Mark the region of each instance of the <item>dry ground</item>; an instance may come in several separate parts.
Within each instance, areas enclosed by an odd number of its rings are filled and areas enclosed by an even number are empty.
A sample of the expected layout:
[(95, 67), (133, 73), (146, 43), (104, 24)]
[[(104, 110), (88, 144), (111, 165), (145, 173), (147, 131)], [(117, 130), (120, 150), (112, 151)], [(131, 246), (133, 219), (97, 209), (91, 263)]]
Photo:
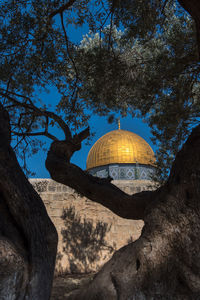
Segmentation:
[(69, 275), (65, 275), (57, 277), (54, 278), (53, 287), (52, 293), (51, 300), (62, 300), (66, 299), (67, 295), (74, 290), (79, 288), (85, 285), (90, 281), (91, 281), (95, 274), (72, 275), (71, 274)]

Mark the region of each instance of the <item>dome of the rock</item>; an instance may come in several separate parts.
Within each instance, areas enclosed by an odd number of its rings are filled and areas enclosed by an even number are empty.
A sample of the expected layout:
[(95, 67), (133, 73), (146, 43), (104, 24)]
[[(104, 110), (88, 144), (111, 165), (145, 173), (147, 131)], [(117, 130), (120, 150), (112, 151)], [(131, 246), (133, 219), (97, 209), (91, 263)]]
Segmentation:
[(116, 130), (109, 132), (100, 138), (93, 146), (89, 152), (87, 159), (87, 170), (95, 167), (118, 163), (119, 164), (130, 164), (155, 165), (155, 159), (153, 151), (147, 142), (142, 138), (136, 134), (132, 132), (119, 129), (121, 130)]
[(109, 132), (100, 138), (93, 146), (89, 152), (86, 163), (88, 172), (94, 176), (105, 178), (109, 176), (115, 180), (151, 180), (152, 176), (155, 171), (155, 158), (154, 153), (149, 144), (142, 138), (136, 134), (132, 132), (125, 130), (121, 130), (119, 125), (119, 129)]

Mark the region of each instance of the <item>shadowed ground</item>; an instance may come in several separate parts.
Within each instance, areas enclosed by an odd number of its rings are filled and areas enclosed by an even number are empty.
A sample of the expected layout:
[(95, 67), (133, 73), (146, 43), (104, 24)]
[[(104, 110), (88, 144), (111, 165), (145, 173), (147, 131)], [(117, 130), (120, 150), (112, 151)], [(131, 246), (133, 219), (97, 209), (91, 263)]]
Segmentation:
[(52, 293), (51, 300), (62, 300), (67, 299), (67, 297), (72, 291), (81, 287), (82, 287), (90, 282), (94, 276), (94, 274), (84, 274), (82, 275), (68, 275), (56, 277), (54, 279)]

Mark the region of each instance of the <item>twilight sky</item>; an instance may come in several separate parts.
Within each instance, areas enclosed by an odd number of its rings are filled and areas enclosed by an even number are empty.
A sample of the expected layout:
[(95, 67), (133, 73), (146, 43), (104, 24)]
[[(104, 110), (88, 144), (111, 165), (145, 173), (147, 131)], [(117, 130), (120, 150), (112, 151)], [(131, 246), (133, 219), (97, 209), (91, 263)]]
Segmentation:
[[(108, 124), (106, 117), (100, 117), (93, 115), (89, 123), (92, 132), (95, 132), (95, 135), (90, 145), (88, 146), (83, 142), (82, 149), (74, 154), (71, 161), (79, 166), (83, 169), (87, 168), (86, 167), (86, 161), (88, 153), (93, 144), (103, 135), (110, 131), (118, 128), (117, 123)], [(155, 152), (155, 146), (154, 148), (150, 139), (151, 136), (149, 127), (141, 119), (133, 118), (129, 115), (128, 117), (121, 119), (121, 129), (128, 130), (133, 132), (139, 135), (145, 139), (150, 145)], [(31, 171), (36, 173), (34, 177), (39, 178), (50, 178), (49, 174), (45, 167), (45, 161), (47, 153), (42, 152), (44, 151), (39, 151), (37, 154), (31, 157), (27, 160), (28, 166)], [(74, 25), (69, 25), (67, 28), (68, 35), (73, 42), (78, 43), (82, 40), (82, 36), (88, 32), (88, 27), (86, 26), (77, 29), (72, 26)], [(58, 96), (54, 89), (50, 89), (50, 93), (40, 95), (41, 99), (47, 104), (51, 104), (53, 106), (49, 110), (53, 110), (53, 107), (57, 103), (56, 99)], [(60, 132), (55, 128), (53, 132), (58, 138), (61, 137)], [(46, 147), (48, 149), (50, 145), (51, 141), (46, 138), (43, 139), (47, 142)], [(57, 19), (56, 22), (60, 22)]]
[[(88, 153), (93, 144), (103, 135), (110, 131), (118, 128), (117, 123), (108, 124), (107, 119), (104, 117), (93, 116), (90, 122), (90, 126), (93, 131), (95, 131), (95, 135), (90, 145), (86, 145), (83, 142), (82, 149), (74, 154), (72, 158), (72, 162), (77, 165), (84, 169), (86, 168), (86, 161)], [(131, 116), (121, 119), (121, 129), (128, 130), (133, 132), (139, 135), (145, 139), (150, 145), (155, 152), (155, 146), (154, 148), (150, 139), (151, 136), (149, 127), (140, 119), (134, 118), (133, 120)], [(50, 178), (49, 174), (45, 167), (46, 153), (40, 151), (39, 153), (31, 157), (28, 161), (28, 165), (31, 170), (37, 174), (33, 177), (40, 178)], [(45, 139), (47, 142), (47, 149), (51, 141), (47, 139)], [(58, 134), (57, 136), (59, 136), (59, 132)]]

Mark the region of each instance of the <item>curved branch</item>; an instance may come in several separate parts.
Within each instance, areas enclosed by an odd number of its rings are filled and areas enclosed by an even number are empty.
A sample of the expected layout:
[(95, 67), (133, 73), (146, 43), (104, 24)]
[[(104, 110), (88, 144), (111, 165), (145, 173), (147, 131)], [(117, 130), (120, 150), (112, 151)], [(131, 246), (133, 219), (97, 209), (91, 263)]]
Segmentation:
[(49, 299), (53, 276), (57, 244), (57, 234), (54, 226), (47, 213), (43, 202), (30, 183), (22, 171), (18, 163), (14, 152), (10, 145), (10, 136), (9, 115), (0, 104), (0, 187), (0, 191), (2, 195), (11, 216), (18, 230), (23, 238), (28, 254), (29, 274), (29, 284), (26, 290), (26, 299), (34, 300), (37, 299)]
[(59, 9), (53, 11), (49, 16), (50, 20), (51, 19), (58, 14), (60, 14), (64, 12), (64, 11), (69, 9), (76, 1), (77, 0), (69, 0), (66, 4), (62, 5)]
[[(34, 114), (38, 116), (45, 116), (50, 118), (54, 120), (60, 127), (63, 131), (67, 140), (72, 138), (71, 133), (67, 124), (62, 120), (63, 119), (54, 113), (46, 110), (41, 109), (37, 107), (32, 103), (31, 99), (25, 96), (21, 95), (11, 92), (7, 92), (4, 89), (0, 88), (0, 95), (7, 98), (9, 100), (13, 103), (14, 103), (18, 106), (23, 107), (26, 109), (28, 109), (34, 111)], [(26, 102), (21, 102), (10, 96), (10, 94), (11, 94), (17, 97), (20, 97), (31, 103), (29, 104)]]
[(54, 141), (58, 141), (58, 139), (53, 135), (48, 132), (44, 131), (45, 132), (21, 132), (11, 131), (11, 133), (15, 135), (24, 137), (27, 136), (45, 136), (49, 138)]
[(199, 20), (200, 22), (200, 4), (199, 0), (178, 0), (181, 6), (192, 16), (194, 20)]
[(70, 52), (69, 45), (69, 43), (66, 31), (64, 24), (63, 17), (63, 10), (60, 14), (61, 19), (61, 23), (64, 34), (65, 39), (66, 43), (67, 51), (69, 57), (73, 65), (76, 75), (76, 82), (78, 79), (78, 73), (75, 62)]
[(81, 142), (87, 138), (90, 134), (90, 131), (88, 126), (86, 129), (82, 131), (78, 134), (74, 135), (73, 140), (76, 144), (77, 143), (81, 144)]
[(77, 192), (91, 200), (101, 204), (109, 209), (119, 216), (124, 218), (131, 219), (144, 219), (145, 211), (147, 206), (151, 204), (155, 196), (155, 192), (150, 191), (148, 192), (142, 192), (137, 194), (131, 195), (126, 194), (110, 182), (109, 183), (110, 179), (102, 179), (94, 177), (81, 169), (77, 166), (67, 161), (67, 155), (73, 151), (70, 149), (70, 145), (63, 141), (53, 142), (47, 156), (46, 166), (51, 176), (51, 178), (76, 190)]
[(200, 1), (198, 0), (178, 0), (181, 6), (191, 15), (194, 20), (196, 24), (196, 32), (197, 42), (198, 50), (199, 60), (200, 58), (200, 36), (199, 38), (200, 32)]

